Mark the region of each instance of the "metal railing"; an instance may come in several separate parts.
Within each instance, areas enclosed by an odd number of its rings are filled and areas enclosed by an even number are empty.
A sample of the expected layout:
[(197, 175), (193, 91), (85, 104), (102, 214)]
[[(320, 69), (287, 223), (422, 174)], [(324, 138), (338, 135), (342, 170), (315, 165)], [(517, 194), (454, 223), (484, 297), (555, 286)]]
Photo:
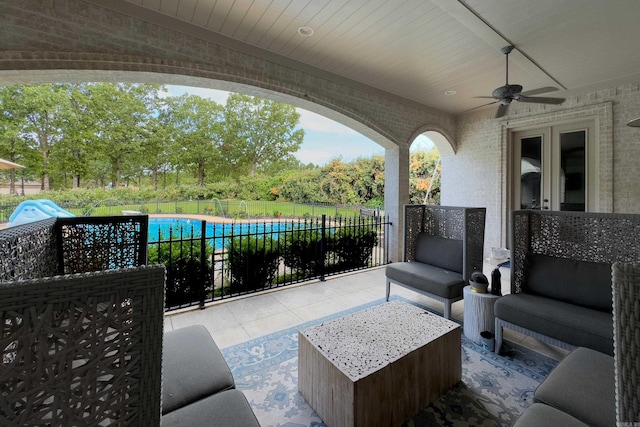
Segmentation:
[(324, 280), (326, 276), (374, 267), (388, 263), (388, 245), (386, 237), (390, 223), (383, 217), (376, 215), (333, 218), (323, 215), (316, 218), (282, 220), (242, 221), (223, 223), (182, 219), (150, 219), (149, 242), (149, 264), (161, 263), (167, 267), (166, 310), (198, 305), (202, 307), (209, 302), (315, 279)]

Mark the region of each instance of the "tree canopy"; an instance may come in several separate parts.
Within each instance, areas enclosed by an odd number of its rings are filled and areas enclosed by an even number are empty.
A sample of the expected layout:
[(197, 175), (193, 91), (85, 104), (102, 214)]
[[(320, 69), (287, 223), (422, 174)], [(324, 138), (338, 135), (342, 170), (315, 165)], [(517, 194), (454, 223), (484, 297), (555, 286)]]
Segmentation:
[[(306, 137), (299, 125), (299, 113), (290, 105), (239, 94), (230, 94), (225, 105), (194, 95), (168, 96), (163, 85), (112, 83), (82, 83), (0, 87), (0, 157), (23, 164), (27, 168), (0, 174), (8, 177), (12, 187), (17, 179), (40, 180), (43, 190), (60, 190), (76, 188), (116, 188), (130, 184), (159, 191), (172, 186), (174, 195), (223, 198), (240, 196), (247, 199), (279, 199), (302, 203), (315, 202), (382, 205), (384, 198), (384, 156), (375, 156), (344, 162), (339, 156), (323, 166), (301, 164), (294, 156)], [(412, 203), (439, 201), (439, 153), (433, 150), (411, 154), (410, 177)], [(202, 189), (185, 191), (184, 185)]]

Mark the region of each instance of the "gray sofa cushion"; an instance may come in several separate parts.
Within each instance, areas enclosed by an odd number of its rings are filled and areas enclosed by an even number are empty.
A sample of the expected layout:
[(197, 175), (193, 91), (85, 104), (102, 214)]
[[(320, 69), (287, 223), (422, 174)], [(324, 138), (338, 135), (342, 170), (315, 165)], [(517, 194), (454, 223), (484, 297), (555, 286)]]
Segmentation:
[(230, 370), (220, 351), (206, 328), (201, 325), (194, 325), (164, 333), (163, 348), (162, 373), (162, 413), (165, 414), (217, 392), (235, 388), (234, 380)]
[(465, 283), (461, 274), (431, 265), (426, 264), (414, 261), (389, 264), (386, 268), (386, 277), (393, 282), (410, 286), (419, 290), (443, 297), (448, 299), (461, 296)]
[(514, 427), (589, 427), (588, 425), (571, 416), (552, 407), (538, 403), (534, 403), (530, 407), (526, 409), (513, 426)]
[(614, 358), (596, 351), (585, 348), (577, 348), (561, 361), (536, 390), (534, 396), (534, 401), (548, 405), (571, 415), (589, 425), (596, 427), (616, 426), (615, 387)]
[(525, 260), (525, 280), (523, 291), (531, 294), (549, 297), (558, 300), (602, 311), (612, 312), (612, 297), (611, 264), (581, 261), (528, 253)]
[(416, 242), (415, 261), (431, 265), (459, 273), (463, 273), (463, 241), (459, 240), (430, 235), (425, 233), (419, 233)]
[(221, 392), (210, 396), (162, 416), (161, 421), (161, 426), (164, 427), (222, 426), (227, 427), (261, 427), (256, 418), (243, 393), (235, 389)]
[(591, 309), (545, 297), (520, 293), (505, 295), (497, 300), (494, 307), (495, 316), (506, 321), (573, 345), (591, 348), (606, 354), (613, 355), (613, 315), (609, 313)]

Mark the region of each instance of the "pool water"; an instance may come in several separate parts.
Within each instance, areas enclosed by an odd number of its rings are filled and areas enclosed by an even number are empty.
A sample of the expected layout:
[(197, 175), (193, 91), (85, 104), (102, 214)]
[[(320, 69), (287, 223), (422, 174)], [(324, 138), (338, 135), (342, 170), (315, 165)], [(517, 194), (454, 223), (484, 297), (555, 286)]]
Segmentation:
[[(261, 237), (266, 234), (277, 240), (279, 232), (293, 229), (292, 223), (271, 222), (257, 223), (224, 223), (206, 222), (206, 226), (205, 237), (215, 242), (215, 249), (221, 249), (224, 245), (224, 240), (232, 237), (249, 235)], [(201, 238), (202, 222), (203, 221), (183, 218), (149, 218), (149, 241), (165, 240), (169, 238), (170, 231), (174, 239), (185, 238)], [(214, 243), (209, 242), (210, 246)]]

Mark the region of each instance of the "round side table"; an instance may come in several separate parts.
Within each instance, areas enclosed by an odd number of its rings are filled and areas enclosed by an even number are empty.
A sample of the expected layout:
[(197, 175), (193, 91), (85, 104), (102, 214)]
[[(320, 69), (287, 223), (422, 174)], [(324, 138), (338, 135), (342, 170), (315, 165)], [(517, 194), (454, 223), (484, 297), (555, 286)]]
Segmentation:
[(463, 288), (464, 308), (463, 332), (465, 336), (476, 343), (481, 344), (480, 332), (484, 331), (495, 332), (495, 327), (494, 304), (500, 296), (489, 293), (479, 293), (472, 291), (471, 286), (467, 286)]

